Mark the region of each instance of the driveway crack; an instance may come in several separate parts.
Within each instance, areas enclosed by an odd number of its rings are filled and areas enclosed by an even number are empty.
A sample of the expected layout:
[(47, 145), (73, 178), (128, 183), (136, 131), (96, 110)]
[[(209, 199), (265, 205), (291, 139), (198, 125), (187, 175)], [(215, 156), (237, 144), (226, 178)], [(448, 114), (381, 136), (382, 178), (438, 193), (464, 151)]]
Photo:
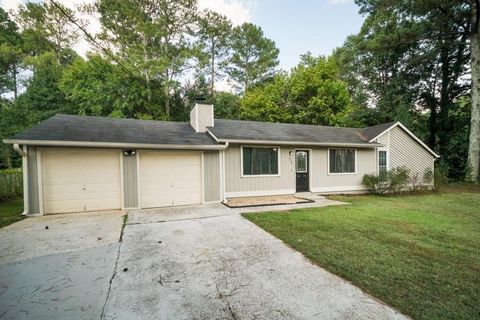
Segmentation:
[(105, 301), (103, 305), (100, 317), (101, 320), (106, 318), (105, 317), (105, 312), (106, 306), (110, 296), (112, 284), (115, 277), (117, 273), (118, 264), (120, 255), (121, 245), (123, 241), (123, 235), (126, 224), (127, 224), (128, 214), (123, 215), (123, 223), (121, 228), (119, 240), (119, 244), (117, 250), (116, 258), (115, 260), (113, 272), (111, 278), (110, 278), (107, 292)]
[(217, 283), (216, 286), (215, 284), (216, 288), (219, 298), (223, 301), (224, 301), (230, 314), (231, 318), (231, 319), (235, 320), (239, 320), (239, 319), (232, 309), (230, 304), (227, 298), (227, 295), (224, 295), (220, 290), (218, 287)]

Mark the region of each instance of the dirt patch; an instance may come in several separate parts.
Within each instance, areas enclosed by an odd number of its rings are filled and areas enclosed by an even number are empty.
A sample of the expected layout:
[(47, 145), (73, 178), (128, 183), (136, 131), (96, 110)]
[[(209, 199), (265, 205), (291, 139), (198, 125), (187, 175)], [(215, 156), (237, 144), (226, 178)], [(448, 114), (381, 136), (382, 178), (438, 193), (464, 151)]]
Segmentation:
[(233, 208), (250, 207), (260, 206), (281, 205), (291, 204), (308, 203), (315, 201), (303, 198), (290, 195), (285, 195), (283, 196), (270, 196), (254, 197), (232, 198), (228, 199), (224, 204), (229, 207)]

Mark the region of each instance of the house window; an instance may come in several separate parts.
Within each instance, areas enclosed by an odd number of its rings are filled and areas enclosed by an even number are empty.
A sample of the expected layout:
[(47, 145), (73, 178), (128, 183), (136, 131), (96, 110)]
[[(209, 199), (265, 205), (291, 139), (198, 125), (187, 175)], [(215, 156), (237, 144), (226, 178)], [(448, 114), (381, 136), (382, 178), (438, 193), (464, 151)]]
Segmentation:
[(355, 173), (355, 150), (351, 149), (329, 149), (329, 173)]
[(243, 175), (278, 175), (278, 148), (256, 147), (242, 147), (243, 165)]
[(379, 161), (379, 172), (382, 172), (387, 171), (387, 151), (381, 150), (380, 150), (378, 155)]

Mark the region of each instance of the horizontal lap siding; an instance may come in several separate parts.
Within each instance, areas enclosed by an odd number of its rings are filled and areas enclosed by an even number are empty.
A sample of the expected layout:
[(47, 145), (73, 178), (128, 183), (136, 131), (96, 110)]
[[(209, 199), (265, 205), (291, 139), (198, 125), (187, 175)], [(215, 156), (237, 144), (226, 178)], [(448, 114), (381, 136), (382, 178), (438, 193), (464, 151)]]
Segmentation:
[(219, 151), (209, 151), (204, 153), (204, 192), (205, 202), (220, 201), (220, 174)]
[[(361, 182), (364, 174), (375, 173), (376, 171), (376, 154), (375, 149), (357, 149), (357, 167), (356, 174), (338, 174), (328, 175), (328, 148), (322, 148), (320, 149), (313, 149), (311, 158), (312, 184), (312, 190), (318, 189), (318, 191), (344, 191), (364, 189)], [(352, 187), (356, 187), (353, 190)], [(330, 190), (327, 188), (333, 188)]]
[(396, 167), (404, 166), (413, 171), (422, 175), (428, 169), (433, 171), (434, 165), (434, 156), (429, 152), (402, 129), (398, 126), (389, 131), (390, 136), (389, 155), (390, 156), (389, 163), (390, 168), (392, 169)]
[(241, 147), (238, 145), (231, 145), (225, 152), (225, 187), (227, 193), (236, 192), (246, 192), (281, 191), (288, 191), (291, 193), (295, 192), (295, 175), (293, 161), (290, 157), (289, 152), (293, 151), (293, 147), (280, 147), (280, 176), (264, 177), (241, 177)]

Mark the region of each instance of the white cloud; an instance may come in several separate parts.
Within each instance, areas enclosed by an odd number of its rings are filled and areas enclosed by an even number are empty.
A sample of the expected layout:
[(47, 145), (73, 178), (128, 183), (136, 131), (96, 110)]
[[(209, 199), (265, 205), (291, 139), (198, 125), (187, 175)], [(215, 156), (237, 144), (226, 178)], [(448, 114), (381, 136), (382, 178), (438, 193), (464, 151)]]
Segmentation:
[(346, 4), (350, 2), (353, 2), (353, 0), (328, 0), (328, 4), (331, 5), (341, 5)]
[(199, 9), (209, 9), (217, 12), (222, 14), (226, 16), (231, 20), (234, 25), (239, 25), (245, 22), (249, 22), (252, 20), (252, 16), (251, 11), (252, 3), (239, 0), (199, 0), (198, 5)]

